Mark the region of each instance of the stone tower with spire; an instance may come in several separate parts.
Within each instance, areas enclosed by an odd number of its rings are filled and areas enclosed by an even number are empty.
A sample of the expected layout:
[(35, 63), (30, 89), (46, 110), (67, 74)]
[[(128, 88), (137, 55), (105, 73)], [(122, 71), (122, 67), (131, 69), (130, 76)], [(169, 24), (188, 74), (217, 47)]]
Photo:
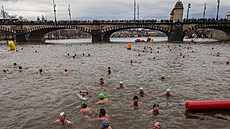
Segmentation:
[(173, 9), (172, 10), (170, 16), (171, 14), (170, 20), (174, 21), (172, 22), (174, 23), (178, 21), (182, 21), (183, 19), (183, 9), (184, 11), (183, 3), (179, 0), (178, 0)]

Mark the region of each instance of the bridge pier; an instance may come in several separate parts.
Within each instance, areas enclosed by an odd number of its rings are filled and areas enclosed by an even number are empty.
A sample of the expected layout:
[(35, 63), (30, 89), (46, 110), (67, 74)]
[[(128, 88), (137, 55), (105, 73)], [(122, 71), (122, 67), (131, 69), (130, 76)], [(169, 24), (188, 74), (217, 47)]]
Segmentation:
[(23, 30), (18, 30), (16, 33), (16, 42), (26, 42), (27, 40), (26, 41), (26, 36), (23, 32)]
[(183, 31), (183, 26), (181, 22), (177, 22), (172, 25), (170, 33), (168, 33), (168, 42), (183, 42), (184, 37), (185, 35)]
[(92, 36), (92, 42), (94, 43), (99, 42), (103, 42), (103, 39), (102, 34), (100, 30), (92, 30), (92, 34), (91, 32)]

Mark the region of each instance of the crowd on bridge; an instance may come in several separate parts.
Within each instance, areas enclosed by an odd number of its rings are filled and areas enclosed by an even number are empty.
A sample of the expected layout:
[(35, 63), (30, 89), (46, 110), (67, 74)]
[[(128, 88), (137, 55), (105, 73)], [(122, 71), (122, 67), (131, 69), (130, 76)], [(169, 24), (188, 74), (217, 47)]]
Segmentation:
[[(13, 24), (13, 25), (17, 24), (24, 25), (29, 25), (40, 24), (44, 25), (45, 24), (54, 25), (77, 24), (123, 24), (128, 23), (126, 24), (135, 23), (141, 23), (146, 24), (151, 23), (149, 24), (154, 23), (173, 23), (173, 21), (171, 20), (165, 20), (167, 19), (159, 20), (154, 19), (148, 20), (70, 20), (72, 21), (66, 20), (61, 20), (54, 22), (56, 21), (51, 20), (47, 20), (31, 21), (27, 21), (29, 20), (24, 21), (17, 19), (0, 19), (0, 25), (8, 25)], [(220, 19), (218, 20), (214, 18), (206, 18), (198, 19), (192, 18), (194, 19), (185, 19), (181, 22), (184, 23), (201, 23), (199, 22), (206, 23), (230, 23), (230, 20), (226, 19)]]

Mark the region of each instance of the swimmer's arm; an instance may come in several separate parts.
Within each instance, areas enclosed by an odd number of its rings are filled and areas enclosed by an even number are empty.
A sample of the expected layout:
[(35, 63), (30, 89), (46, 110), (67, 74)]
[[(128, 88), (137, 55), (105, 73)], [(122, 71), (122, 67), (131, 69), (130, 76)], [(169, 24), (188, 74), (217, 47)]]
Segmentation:
[(152, 114), (153, 113), (153, 109), (149, 111), (149, 114)]
[(162, 93), (158, 95), (161, 96), (165, 95), (165, 92)]

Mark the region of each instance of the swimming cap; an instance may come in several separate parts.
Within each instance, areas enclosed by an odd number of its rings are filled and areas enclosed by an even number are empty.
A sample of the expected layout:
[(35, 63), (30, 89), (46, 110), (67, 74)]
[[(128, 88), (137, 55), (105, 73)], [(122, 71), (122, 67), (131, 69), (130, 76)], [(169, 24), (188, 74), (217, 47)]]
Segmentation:
[(143, 90), (143, 87), (140, 87), (140, 90)]
[(82, 104), (82, 108), (86, 108), (87, 107), (87, 103), (83, 102)]
[(63, 112), (62, 111), (59, 115), (63, 117), (65, 117), (65, 113)]
[(102, 101), (105, 97), (106, 96), (102, 93), (101, 94), (100, 92), (99, 97)]
[(101, 124), (102, 127), (104, 128), (108, 128), (109, 127), (109, 123), (107, 121), (103, 121)]
[(166, 92), (170, 92), (170, 91), (169, 87), (166, 91)]
[(160, 127), (160, 122), (156, 122), (154, 125), (154, 127), (158, 127), (156, 128), (160, 129), (161, 125)]
[(122, 80), (121, 82), (120, 80), (120, 84), (123, 84)]

